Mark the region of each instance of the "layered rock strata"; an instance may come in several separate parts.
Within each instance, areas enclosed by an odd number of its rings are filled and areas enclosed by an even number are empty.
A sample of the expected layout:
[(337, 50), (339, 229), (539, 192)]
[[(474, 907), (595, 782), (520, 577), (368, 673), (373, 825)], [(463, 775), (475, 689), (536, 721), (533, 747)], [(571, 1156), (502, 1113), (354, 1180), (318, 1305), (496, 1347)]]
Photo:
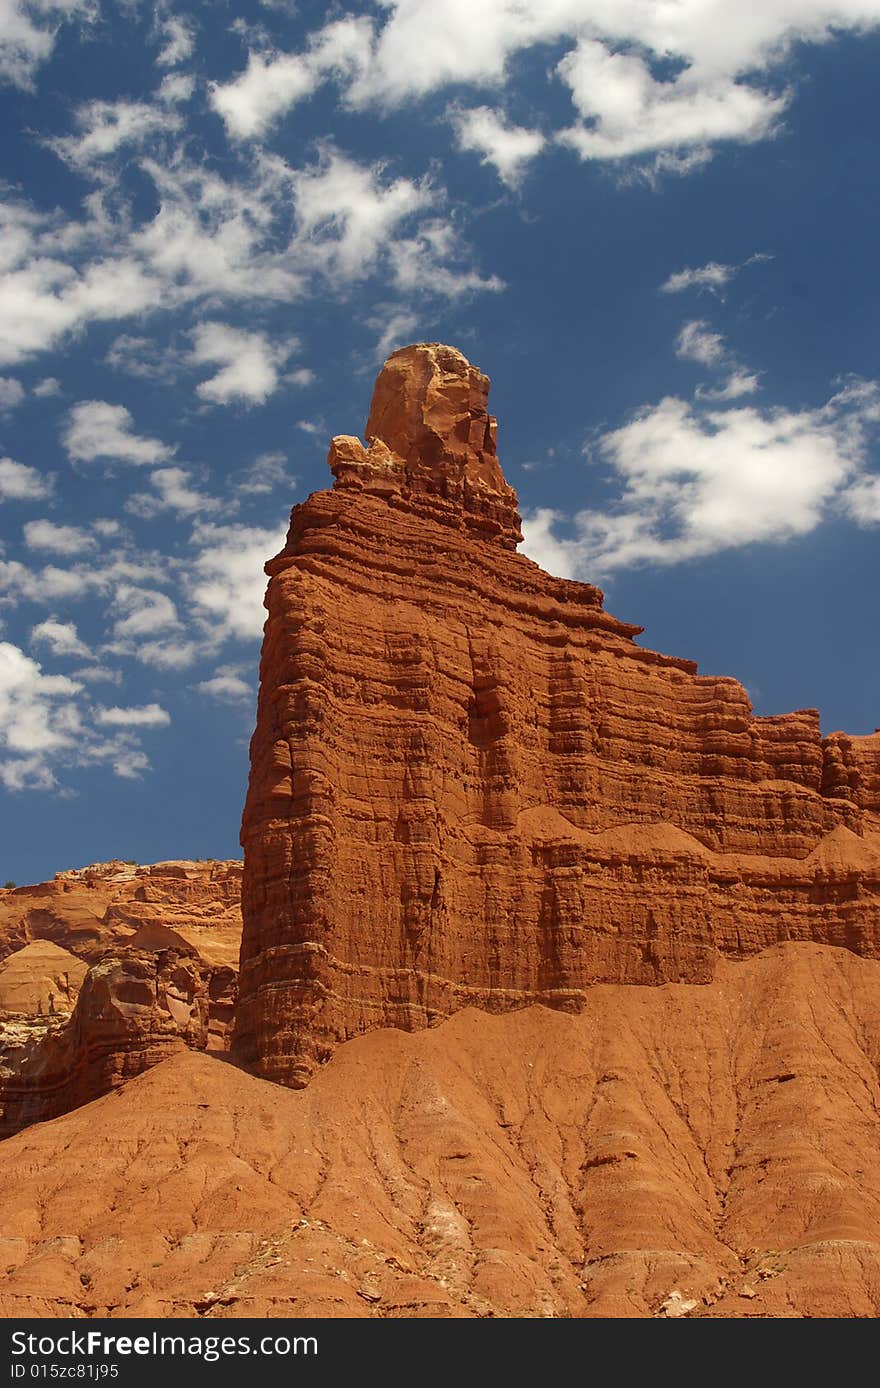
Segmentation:
[(144, 1070), (181, 1045), (220, 1051), (228, 1049), (232, 1026), (240, 936), (240, 862), (167, 862), (144, 866), (114, 861), (56, 874), (50, 882), (0, 890), (0, 1138), (78, 1106)]
[(394, 353), (378, 379), (364, 444), (346, 435), (330, 445), (334, 487), (293, 508), (287, 546), (270, 563), (259, 707), (244, 820), (243, 943), (235, 1051), (261, 1075), (289, 1084), (301, 1084), (339, 1042), (375, 1026), (422, 1027), (470, 1003), (497, 1012), (531, 1003), (576, 1010), (595, 983), (709, 982), (720, 955), (743, 958), (784, 940), (816, 940), (876, 956), (880, 942), (880, 737), (822, 737), (816, 710), (756, 718), (743, 687), (732, 678), (698, 676), (695, 664), (638, 647), (640, 629), (606, 613), (599, 588), (551, 577), (515, 549), (520, 534), (516, 498), (498, 466), (486, 378), (452, 348), (426, 343)]

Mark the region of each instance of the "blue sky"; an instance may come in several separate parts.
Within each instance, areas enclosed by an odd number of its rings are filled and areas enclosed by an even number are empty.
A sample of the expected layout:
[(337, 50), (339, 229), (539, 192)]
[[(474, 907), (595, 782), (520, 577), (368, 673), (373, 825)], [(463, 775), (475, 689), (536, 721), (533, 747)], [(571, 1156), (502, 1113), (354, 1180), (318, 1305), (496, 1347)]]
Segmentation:
[(826, 731), (872, 732), (880, 722), (876, 602), (880, 516), (877, 246), (880, 242), (876, 77), (880, 55), (880, 0), (678, 0), (389, 0), (375, 5), (152, 3), (140, 0), (0, 0), (3, 233), (0, 237), (0, 762), (4, 825), (0, 880), (32, 881), (95, 859), (236, 856), (262, 624), (263, 562), (281, 546), (291, 504), (329, 483), (325, 460), (330, 435), (362, 430), (375, 374), (386, 353), (413, 340), (448, 340), (491, 375), (502, 463), (526, 515), (526, 552), (553, 572), (601, 583), (614, 614), (645, 625), (645, 645), (698, 660), (702, 671), (740, 677), (760, 714), (818, 705)]

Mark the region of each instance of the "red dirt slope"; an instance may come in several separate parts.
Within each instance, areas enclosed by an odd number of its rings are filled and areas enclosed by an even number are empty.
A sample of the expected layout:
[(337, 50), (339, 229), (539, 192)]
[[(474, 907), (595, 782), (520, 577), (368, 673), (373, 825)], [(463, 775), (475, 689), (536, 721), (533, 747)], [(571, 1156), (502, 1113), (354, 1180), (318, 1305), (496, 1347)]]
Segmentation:
[(536, 1007), (498, 1017), (467, 1008), (437, 1027), (411, 1034), (378, 1029), (340, 1048), (304, 1092), (288, 1091), (247, 1075), (221, 1059), (184, 1051), (89, 1106), (20, 1134), (0, 1147), (0, 1314), (12, 1315), (331, 1316), (875, 1316), (880, 1308), (880, 963), (826, 946), (792, 942), (741, 963), (721, 960), (713, 983), (645, 988), (599, 985), (578, 1017)]

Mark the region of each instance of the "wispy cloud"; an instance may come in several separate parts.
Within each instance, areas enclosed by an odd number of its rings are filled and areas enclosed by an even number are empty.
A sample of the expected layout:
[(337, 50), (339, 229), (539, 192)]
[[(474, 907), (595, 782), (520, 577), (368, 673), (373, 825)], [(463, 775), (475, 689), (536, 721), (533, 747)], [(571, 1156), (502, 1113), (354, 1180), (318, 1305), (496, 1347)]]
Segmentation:
[(125, 728), (156, 727), (168, 726), (171, 721), (170, 714), (156, 702), (147, 705), (136, 707), (98, 707), (95, 713), (95, 720), (98, 725)]
[(704, 320), (692, 320), (682, 327), (676, 343), (676, 353), (680, 358), (692, 361), (708, 366), (715, 366), (725, 359), (727, 352), (726, 344), (722, 335), (713, 331)]
[(692, 289), (707, 291), (719, 296), (726, 287), (743, 269), (773, 259), (767, 252), (757, 252), (738, 264), (727, 264), (711, 261), (700, 267), (687, 267), (669, 275), (660, 287), (660, 291), (665, 294), (677, 294)]
[(193, 484), (191, 473), (185, 469), (177, 467), (155, 469), (149, 476), (152, 492), (133, 494), (126, 503), (126, 510), (147, 520), (164, 511), (173, 511), (184, 518), (218, 511), (222, 506), (220, 499), (206, 495)]
[(20, 381), (14, 378), (0, 377), (0, 414), (10, 412), (19, 406), (25, 398), (25, 391)]

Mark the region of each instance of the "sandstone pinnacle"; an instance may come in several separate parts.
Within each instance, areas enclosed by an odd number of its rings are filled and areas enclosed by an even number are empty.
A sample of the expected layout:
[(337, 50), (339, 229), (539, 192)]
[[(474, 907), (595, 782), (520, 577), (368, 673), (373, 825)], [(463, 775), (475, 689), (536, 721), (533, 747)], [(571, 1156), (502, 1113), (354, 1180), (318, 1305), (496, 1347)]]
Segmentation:
[(488, 411), (489, 379), (452, 346), (424, 342), (397, 350), (386, 362), (377, 379), (366, 429), (367, 448), (353, 436), (339, 436), (332, 441), (328, 460), (338, 486), (353, 486), (402, 497), (448, 523), (469, 525), (511, 549), (522, 540), (516, 494), (505, 481), (497, 456), (497, 421)]

